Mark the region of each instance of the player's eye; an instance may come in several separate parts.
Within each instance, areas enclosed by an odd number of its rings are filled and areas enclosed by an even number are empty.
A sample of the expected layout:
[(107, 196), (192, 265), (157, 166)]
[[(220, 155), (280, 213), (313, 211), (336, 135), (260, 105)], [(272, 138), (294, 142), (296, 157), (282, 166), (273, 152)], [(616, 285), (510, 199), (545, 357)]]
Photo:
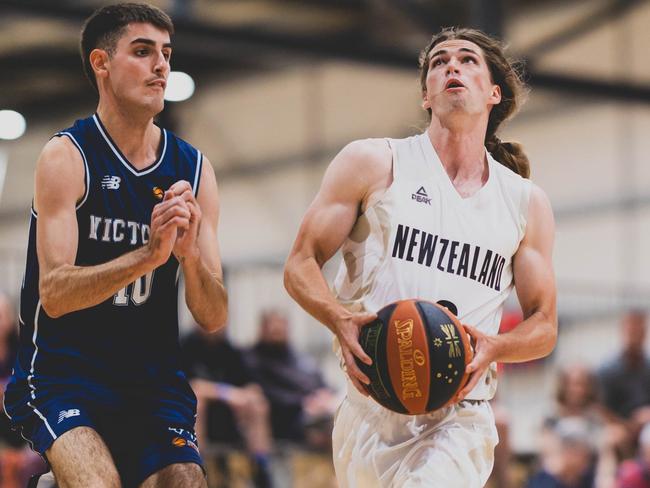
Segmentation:
[(442, 58), (439, 57), (435, 59), (431, 62), (431, 67), (436, 67), (442, 64), (443, 62)]
[(463, 62), (470, 62), (474, 64), (477, 64), (477, 60), (474, 57), (470, 56), (466, 56), (463, 60)]
[(137, 49), (135, 52), (137, 56), (145, 56), (148, 54), (148, 50), (146, 49)]

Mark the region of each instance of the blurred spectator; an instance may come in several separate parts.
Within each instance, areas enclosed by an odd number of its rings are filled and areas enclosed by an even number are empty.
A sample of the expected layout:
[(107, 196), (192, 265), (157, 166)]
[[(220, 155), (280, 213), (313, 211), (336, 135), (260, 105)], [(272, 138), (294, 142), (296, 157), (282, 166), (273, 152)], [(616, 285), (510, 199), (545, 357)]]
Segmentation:
[(636, 459), (624, 461), (620, 467), (616, 481), (616, 488), (650, 488), (650, 423), (646, 423), (642, 429), (639, 438), (639, 454)]
[(587, 421), (592, 431), (598, 430), (605, 421), (604, 412), (599, 401), (597, 378), (593, 371), (583, 364), (573, 364), (563, 368), (559, 371), (556, 392), (555, 412), (547, 421), (554, 422), (562, 418), (573, 417), (580, 417)]
[(225, 329), (213, 334), (208, 334), (197, 328), (185, 339), (183, 347), (184, 367), (197, 398), (197, 415), (196, 430), (199, 441), (204, 450), (210, 443), (225, 444), (232, 446), (244, 445), (253, 462), (253, 474), (257, 486), (271, 486), (268, 460), (271, 446), (268, 403), (260, 387), (254, 383), (254, 377), (244, 358), (242, 351), (230, 343), (225, 334)]
[[(31, 474), (45, 470), (45, 466), (38, 455), (31, 451), (22, 438), (11, 429), (9, 420), (4, 411), (0, 411), (0, 488), (21, 488), (25, 486)], [(18, 340), (18, 334), (17, 325), (13, 308), (9, 299), (4, 293), (0, 292), (0, 403), (4, 404), (4, 393), (6, 384), (9, 379), (17, 352)]]
[(645, 312), (633, 311), (624, 315), (621, 324), (622, 351), (615, 357), (603, 366), (599, 372), (599, 377), (603, 403), (607, 410), (610, 420), (620, 423), (627, 429), (627, 440), (619, 446), (622, 456), (626, 457), (634, 451), (634, 445), (642, 425), (650, 422), (650, 359), (645, 355), (644, 348), (647, 329)]
[(338, 402), (334, 394), (325, 384), (314, 362), (294, 350), (289, 341), (289, 324), (285, 315), (275, 309), (262, 313), (258, 342), (249, 352), (249, 359), (259, 382), (270, 402), (272, 431), (274, 438), (301, 443), (305, 442), (312, 447), (329, 449), (331, 441), (332, 419)]
[(579, 417), (566, 417), (558, 420), (552, 428), (548, 429), (547, 436), (547, 442), (552, 443), (552, 447), (543, 460), (541, 470), (530, 478), (526, 488), (594, 488), (596, 461), (596, 452), (588, 422), (584, 419)]

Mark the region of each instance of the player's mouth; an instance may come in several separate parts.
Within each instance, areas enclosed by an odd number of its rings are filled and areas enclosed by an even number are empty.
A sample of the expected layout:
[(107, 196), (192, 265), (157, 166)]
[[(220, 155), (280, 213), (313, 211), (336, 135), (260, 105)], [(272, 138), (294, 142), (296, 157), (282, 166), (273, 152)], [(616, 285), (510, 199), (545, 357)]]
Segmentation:
[(458, 91), (466, 88), (464, 84), (457, 79), (453, 78), (450, 78), (445, 85), (445, 91)]
[(162, 79), (156, 79), (146, 84), (149, 86), (154, 87), (158, 87), (162, 89), (163, 91), (166, 87), (166, 80)]

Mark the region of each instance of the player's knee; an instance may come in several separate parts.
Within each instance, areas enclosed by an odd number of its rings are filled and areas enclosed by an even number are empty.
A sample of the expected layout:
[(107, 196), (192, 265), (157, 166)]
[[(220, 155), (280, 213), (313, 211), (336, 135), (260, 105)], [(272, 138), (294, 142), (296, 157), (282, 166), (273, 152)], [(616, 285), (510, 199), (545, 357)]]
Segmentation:
[(162, 488), (174, 488), (178, 487), (199, 488), (207, 488), (207, 482), (204, 474), (200, 466), (194, 463), (176, 463), (166, 467), (154, 475), (143, 484), (140, 488), (147, 488), (151, 487)]

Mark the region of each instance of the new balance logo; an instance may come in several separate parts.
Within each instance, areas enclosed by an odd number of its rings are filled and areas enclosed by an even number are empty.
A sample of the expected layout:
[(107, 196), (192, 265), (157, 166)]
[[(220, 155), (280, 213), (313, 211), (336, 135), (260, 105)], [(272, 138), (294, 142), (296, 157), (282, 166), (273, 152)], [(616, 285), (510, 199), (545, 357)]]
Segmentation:
[(64, 410), (59, 413), (58, 422), (59, 423), (60, 423), (65, 419), (80, 415), (80, 411), (77, 409), (71, 409), (67, 410)]
[(107, 175), (103, 177), (101, 181), (101, 185), (103, 189), (115, 190), (119, 189), (121, 180), (121, 178), (117, 176), (111, 176)]
[(421, 186), (417, 191), (416, 193), (412, 194), (412, 199), (418, 201), (416, 202), (424, 203), (430, 205), (431, 205), (431, 199), (429, 198), (427, 193), (423, 186)]

